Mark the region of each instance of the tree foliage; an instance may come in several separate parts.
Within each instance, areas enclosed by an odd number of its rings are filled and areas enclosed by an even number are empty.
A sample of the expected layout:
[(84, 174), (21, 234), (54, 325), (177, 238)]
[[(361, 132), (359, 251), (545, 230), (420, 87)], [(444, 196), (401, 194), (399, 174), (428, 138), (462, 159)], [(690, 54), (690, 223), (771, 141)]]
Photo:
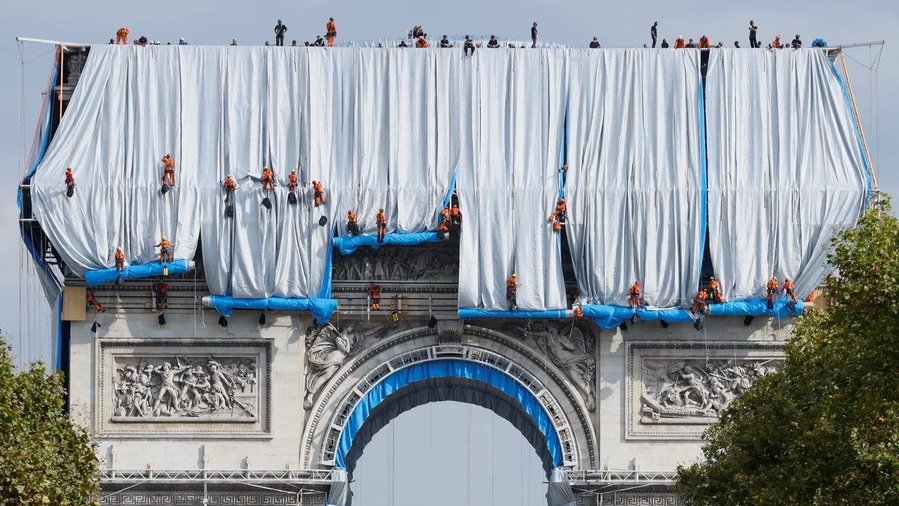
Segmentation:
[(65, 413), (63, 379), (61, 372), (48, 375), (41, 363), (32, 364), (27, 370), (17, 373), (12, 362), (10, 348), (0, 335), (0, 506), (13, 505), (98, 505), (98, 461), (86, 430), (74, 426)]
[(787, 347), (785, 364), (780, 372), (762, 378), (726, 411), (718, 424), (707, 430), (702, 461), (679, 469), (678, 491), (689, 504), (703, 505), (722, 504), (842, 504), (899, 505), (899, 221), (891, 214), (889, 200), (883, 196), (863, 215), (858, 226), (836, 236), (829, 258), (836, 271), (826, 281), (826, 293), (830, 303), (826, 311), (809, 311), (798, 319)]

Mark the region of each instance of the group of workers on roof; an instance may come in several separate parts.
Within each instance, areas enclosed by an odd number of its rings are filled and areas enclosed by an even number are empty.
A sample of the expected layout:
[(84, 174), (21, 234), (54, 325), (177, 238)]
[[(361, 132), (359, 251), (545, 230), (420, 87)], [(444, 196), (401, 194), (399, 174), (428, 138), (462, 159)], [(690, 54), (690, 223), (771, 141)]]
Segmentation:
[[(465, 55), (474, 54), (475, 49), (483, 47), (490, 48), (526, 48), (524, 44), (518, 45), (512, 42), (501, 44), (495, 35), (491, 35), (487, 43), (475, 42), (469, 35), (465, 35), (462, 44)], [(429, 48), (431, 45), (428, 39), (428, 35), (420, 25), (415, 25), (408, 33), (406, 38), (410, 41), (402, 40), (394, 47), (403, 48)], [(305, 41), (303, 47), (334, 47), (336, 43), (337, 27), (334, 18), (330, 17), (325, 24), (325, 36), (317, 35), (313, 42)], [(674, 49), (688, 48), (708, 49), (725, 47), (723, 42), (712, 43), (708, 36), (702, 35), (696, 43), (693, 38), (686, 38), (681, 35), (674, 40)], [(766, 48), (770, 49), (780, 49), (785, 48), (800, 49), (803, 44), (798, 33), (788, 45), (781, 42), (781, 36), (777, 34)], [(658, 20), (650, 26), (651, 45), (644, 43), (643, 48), (667, 48), (672, 47), (664, 37), (658, 45)], [(288, 29), (280, 18), (274, 28), (274, 46), (285, 46), (285, 35)], [(749, 48), (762, 48), (758, 35), (759, 27), (750, 19), (749, 26)], [(130, 31), (128, 27), (122, 27), (117, 30), (115, 39), (110, 39), (109, 44), (127, 44)], [(537, 22), (533, 22), (530, 28), (531, 48), (536, 48), (539, 34)], [(150, 40), (143, 36), (133, 42), (137, 45), (160, 45), (159, 41)], [(446, 34), (439, 41), (439, 48), (450, 48), (455, 47)], [(594, 36), (588, 44), (589, 48), (601, 48), (598, 38)], [(814, 39), (812, 47), (825, 47), (827, 43), (820, 39)], [(188, 45), (184, 38), (180, 38), (178, 45)], [(298, 47), (298, 40), (291, 40), (291, 47)], [(739, 41), (734, 41), (733, 48), (741, 48)], [(237, 39), (232, 39), (230, 45), (237, 46)], [(271, 45), (269, 41), (264, 41), (266, 46)], [(379, 42), (378, 47), (384, 47)]]

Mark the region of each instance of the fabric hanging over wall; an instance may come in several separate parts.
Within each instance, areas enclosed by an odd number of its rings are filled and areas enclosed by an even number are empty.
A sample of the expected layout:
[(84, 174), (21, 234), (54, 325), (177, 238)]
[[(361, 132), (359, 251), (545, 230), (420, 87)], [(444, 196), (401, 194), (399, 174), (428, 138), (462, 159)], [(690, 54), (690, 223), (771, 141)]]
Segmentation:
[[(124, 92), (128, 87), (127, 63), (131, 48), (116, 51), (96, 51), (88, 59), (69, 106), (43, 160), (32, 178), (32, 203), (34, 215), (67, 266), (79, 276), (89, 269), (97, 269), (113, 265), (116, 247), (125, 248), (124, 215), (122, 211), (125, 198), (124, 180), (126, 160), (133, 159), (125, 154), (126, 119), (134, 114)], [(76, 183), (74, 197), (66, 198), (64, 175), (66, 167), (72, 167)], [(154, 164), (155, 158), (141, 162)]]
[(524, 51), (482, 51), (462, 63), (459, 70), (462, 91), (459, 123), (460, 151), (457, 189), (464, 219), (461, 235), (459, 292), (459, 306), (491, 310), (509, 310), (509, 303), (506, 299), (506, 280), (514, 272), (518, 274), (517, 306), (524, 310), (560, 309), (567, 307), (561, 266), (560, 239), (546, 219), (555, 207), (559, 189), (558, 177), (567, 93), (566, 52), (547, 50)]
[(713, 266), (727, 299), (764, 298), (766, 282), (773, 276), (794, 279), (797, 295), (803, 298), (817, 287), (830, 270), (825, 262), (829, 243), (835, 232), (853, 225), (866, 205), (870, 178), (850, 105), (844, 94), (840, 77), (822, 50), (810, 49), (783, 51), (743, 51), (730, 49), (711, 51), (707, 81), (707, 98), (709, 173), (709, 236)]
[(639, 279), (647, 305), (658, 307), (688, 307), (698, 288), (704, 237), (704, 169), (700, 143), (702, 135), (699, 55), (697, 51), (652, 51), (629, 49), (610, 51), (571, 50), (570, 57), (570, 99), (568, 129), (566, 194), (569, 214), (567, 233), (581, 300), (584, 304), (626, 305), (630, 284)]
[[(437, 97), (438, 90), (451, 91), (437, 77), (451, 75), (456, 58), (438, 58), (436, 52), (232, 47), (169, 47), (95, 46), (64, 121), (34, 179), (35, 214), (74, 273), (112, 268), (116, 247), (123, 248), (129, 267), (156, 261), (158, 240), (165, 234), (175, 245), (175, 258), (192, 259), (201, 236), (206, 280), (211, 292), (241, 298), (328, 297), (331, 235), (334, 228), (345, 234), (345, 212), (355, 208), (364, 233), (374, 233), (377, 210), (385, 207), (389, 233), (397, 235), (397, 245), (432, 239), (438, 212), (450, 189), (456, 156), (450, 140), (438, 146), (438, 134), (451, 128), (437, 123), (438, 102), (444, 111), (458, 103), (454, 97)], [(165, 195), (160, 193), (162, 170), (160, 158), (170, 152), (176, 162), (176, 186)], [(233, 196), (233, 217), (225, 218), (225, 192), (220, 184), (229, 173), (239, 185)], [(286, 183), (291, 170), (299, 171), (298, 204), (289, 204)], [(65, 199), (64, 168), (73, 166), (77, 187), (74, 198)], [(326, 195), (324, 206), (314, 207), (311, 188), (312, 180), (323, 182)], [(263, 192), (260, 178), (264, 165), (273, 169), (277, 188)], [(260, 205), (266, 196), (272, 208)]]

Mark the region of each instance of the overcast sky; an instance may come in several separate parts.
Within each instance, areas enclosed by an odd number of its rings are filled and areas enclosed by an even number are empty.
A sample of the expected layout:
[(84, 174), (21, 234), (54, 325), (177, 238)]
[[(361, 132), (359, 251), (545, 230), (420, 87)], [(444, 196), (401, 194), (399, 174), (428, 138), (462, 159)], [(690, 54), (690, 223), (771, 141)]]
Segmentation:
[[(41, 299), (36, 292), (20, 285), (20, 257), (15, 190), (22, 173), (22, 127), (28, 145), (34, 129), (41, 91), (48, 73), (50, 46), (26, 45), (23, 49), (26, 65), (22, 65), (15, 35), (98, 44), (108, 40), (119, 26), (130, 26), (132, 38), (142, 35), (165, 42), (184, 37), (192, 44), (225, 44), (235, 37), (242, 45), (261, 44), (272, 37), (272, 27), (279, 17), (288, 25), (287, 39), (310, 40), (324, 31), (324, 21), (334, 15), (341, 40), (402, 37), (413, 24), (421, 24), (434, 38), (441, 34), (495, 34), (502, 38), (528, 39), (531, 22), (538, 21), (541, 39), (573, 45), (585, 45), (595, 35), (605, 47), (639, 47), (649, 41), (648, 30), (651, 22), (658, 19), (660, 36), (671, 40), (680, 34), (695, 38), (704, 34), (729, 46), (737, 39), (746, 46), (748, 20), (753, 19), (759, 27), (760, 39), (766, 42), (779, 33), (787, 41), (798, 32), (806, 43), (819, 36), (833, 44), (886, 40), (877, 81), (865, 67), (874, 55), (868, 48), (852, 50), (851, 76), (882, 188), (895, 196), (899, 190), (897, 129), (899, 125), (899, 103), (895, 83), (899, 81), (899, 59), (893, 34), (899, 33), (899, 4), (896, 0), (854, 1), (755, 0), (750, 2), (650, 1), (613, 2), (558, 0), (460, 0), (437, 2), (349, 0), (237, 1), (211, 0), (155, 0), (144, 2), (81, 0), (77, 2), (4, 0), (0, 27), (0, 147), (0, 243), (9, 245), (1, 251), (3, 268), (0, 272), (0, 329), (13, 337), (16, 349), (29, 356), (47, 348), (16, 341), (23, 331), (30, 331), (29, 342), (46, 342), (48, 316), (31, 307)], [(519, 460), (519, 446), (513, 442), (518, 434), (504, 420), (495, 420), (504, 444), (499, 453), (512, 459), (507, 466), (540, 466), (533, 451)], [(358, 497), (357, 505), (416, 504), (415, 494), (428, 488), (399, 493), (392, 503)], [(398, 420), (406, 427), (421, 427), (429, 409), (419, 409)], [(384, 428), (360, 462), (361, 468), (378, 447), (377, 461), (385, 457)], [(466, 407), (447, 405), (442, 415), (466, 426)], [(476, 504), (516, 505), (526, 503), (525, 498), (496, 493), (497, 501)], [(492, 427), (489, 414), (477, 424), (476, 431)], [(359, 485), (364, 491), (385, 480), (381, 477)], [(521, 488), (518, 482), (502, 480), (510, 490)], [(433, 458), (434, 472), (449, 471)], [(447, 450), (462, 448), (458, 439), (453, 439)], [(414, 472), (414, 466), (397, 470), (400, 476)], [(414, 445), (399, 447), (397, 451), (418, 451)], [(483, 452), (473, 455), (481, 462), (489, 457)], [(25, 104), (24, 125), (19, 110)], [(448, 460), (460, 463), (457, 453)], [(20, 93), (20, 82), (24, 82), (24, 98)], [(459, 487), (455, 481), (446, 493)]]

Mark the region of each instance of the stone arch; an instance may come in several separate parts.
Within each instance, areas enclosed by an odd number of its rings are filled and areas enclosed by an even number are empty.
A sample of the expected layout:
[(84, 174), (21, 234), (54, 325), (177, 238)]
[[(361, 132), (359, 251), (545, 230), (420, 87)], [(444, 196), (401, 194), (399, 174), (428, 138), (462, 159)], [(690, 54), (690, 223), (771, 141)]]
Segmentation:
[[(418, 328), (398, 333), (383, 339), (347, 360), (322, 389), (307, 415), (300, 458), (304, 467), (333, 467), (338, 454), (352, 457), (353, 442), (339, 449), (347, 422), (372, 389), (399, 371), (421, 364), (452, 360), (468, 364), (482, 371), (486, 368), (516, 385), (532, 397), (549, 420), (553, 434), (538, 441), (530, 427), (541, 423), (532, 416), (522, 417), (528, 411), (518, 402), (518, 409), (499, 415), (510, 420), (535, 447), (547, 467), (546, 459), (554, 453), (550, 449), (555, 436), (562, 456), (560, 465), (575, 469), (596, 468), (596, 440), (584, 400), (562, 372), (537, 351), (499, 331), (473, 326), (463, 326), (460, 334), (448, 337), (436, 329)], [(368, 412), (355, 429), (361, 436), (355, 443), (364, 445), (376, 429), (403, 411), (402, 407), (423, 404), (428, 398), (413, 397), (421, 385), (406, 382), (388, 396), (385, 404), (374, 407), (383, 409), (373, 426), (360, 431), (370, 417)], [(459, 383), (470, 378), (443, 376), (430, 378), (447, 389), (443, 392), (434, 389), (433, 399), (461, 394), (450, 389), (464, 387), (470, 392), (468, 400), (497, 412), (487, 400), (507, 402), (494, 404), (508, 408), (510, 396), (493, 387), (484, 388), (484, 383)], [(471, 396), (473, 390), (484, 394), (477, 399)]]

